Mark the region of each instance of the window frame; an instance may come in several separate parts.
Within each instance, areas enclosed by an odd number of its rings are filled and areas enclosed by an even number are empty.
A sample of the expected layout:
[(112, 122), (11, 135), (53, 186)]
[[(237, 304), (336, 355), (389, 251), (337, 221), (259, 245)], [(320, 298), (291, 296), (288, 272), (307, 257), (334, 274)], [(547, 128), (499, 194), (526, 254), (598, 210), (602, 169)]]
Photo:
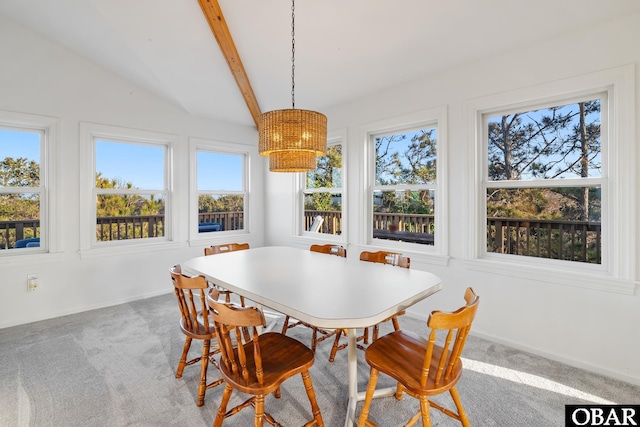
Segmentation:
[[(176, 231), (174, 186), (172, 173), (173, 165), (173, 150), (178, 140), (177, 136), (171, 134), (92, 123), (80, 122), (81, 159), (82, 159), (80, 170), (81, 176), (80, 233), (81, 241), (80, 250), (81, 258), (99, 256), (106, 254), (118, 254), (137, 253), (142, 245), (146, 250), (172, 248), (179, 244), (175, 241)], [(135, 194), (165, 194), (164, 236), (160, 237), (105, 241), (97, 241), (95, 234), (96, 218), (96, 199), (98, 192), (95, 185), (96, 167), (96, 140), (103, 140), (108, 142), (127, 143), (140, 145), (161, 146), (164, 150), (164, 190), (136, 190)], [(117, 190), (118, 195), (124, 191)]]
[[(490, 96), (470, 101), (465, 106), (470, 136), (474, 148), (469, 162), (475, 171), (470, 183), (470, 192), (473, 206), (469, 226), (471, 241), (465, 263), (469, 269), (527, 278), (534, 278), (544, 281), (626, 294), (634, 292), (636, 250), (634, 240), (636, 229), (635, 219), (632, 214), (635, 209), (635, 172), (633, 166), (635, 160), (634, 133), (635, 113), (633, 73), (633, 67), (626, 66)], [(491, 253), (486, 251), (486, 190), (492, 186), (504, 187), (521, 186), (507, 181), (493, 181), (488, 185), (487, 149), (488, 139), (486, 123), (486, 116), (506, 111), (527, 111), (553, 104), (559, 105), (588, 97), (594, 97), (602, 93), (601, 114), (601, 177), (567, 179), (564, 185), (579, 183), (585, 186), (600, 184), (602, 191), (602, 263), (598, 264)], [(540, 185), (541, 180), (521, 181), (527, 187)], [(546, 179), (545, 186), (558, 186), (550, 184)]]
[[(251, 161), (251, 148), (242, 144), (235, 144), (192, 137), (189, 142), (190, 164), (189, 231), (189, 242), (191, 246), (204, 246), (229, 241), (230, 237), (249, 236), (251, 232), (252, 217), (250, 209), (251, 205), (250, 179)], [(197, 186), (197, 151), (203, 151), (220, 154), (239, 155), (243, 157), (243, 169), (242, 173), (243, 181), (243, 191), (239, 193), (235, 191), (215, 191), (216, 194), (243, 194), (244, 207), (243, 216), (243, 230), (226, 230), (210, 233), (198, 233), (198, 197), (200, 193)], [(205, 191), (206, 194), (212, 191)]]
[[(328, 188), (324, 187), (308, 189), (306, 186), (306, 181), (307, 173), (300, 173), (298, 178), (295, 183), (294, 194), (297, 195), (295, 203), (298, 208), (293, 232), (294, 236), (298, 236), (313, 241), (319, 241), (332, 243), (346, 243), (348, 223), (346, 213), (347, 196), (345, 191), (347, 182), (346, 179), (347, 143), (346, 130), (339, 130), (331, 133), (327, 138), (327, 147), (338, 145), (342, 145), (341, 187), (334, 187)], [(341, 221), (342, 223), (341, 234), (337, 235), (322, 233), (313, 233), (305, 229), (304, 212), (305, 214), (305, 199), (307, 194), (312, 194), (319, 193), (341, 194)]]
[[(363, 172), (365, 181), (364, 192), (361, 203), (361, 217), (365, 219), (360, 230), (359, 242), (366, 247), (380, 248), (400, 252), (411, 255), (413, 259), (437, 265), (447, 265), (449, 258), (448, 226), (449, 221), (446, 214), (448, 207), (448, 184), (447, 180), (448, 154), (447, 109), (445, 105), (394, 118), (368, 124), (363, 127), (365, 168)], [(427, 128), (436, 128), (437, 133), (436, 152), (437, 166), (435, 184), (377, 186), (375, 179), (375, 158), (376, 154), (375, 143), (375, 138), (382, 135), (398, 134)], [(373, 202), (374, 192), (381, 189), (394, 190), (435, 189), (435, 195), (434, 222), (436, 226), (434, 232), (434, 245), (429, 245), (381, 239), (374, 239), (373, 234)]]
[(59, 119), (52, 117), (4, 111), (0, 111), (0, 125), (4, 128), (19, 131), (33, 131), (43, 133), (40, 142), (40, 187), (21, 187), (19, 193), (38, 193), (40, 197), (40, 233), (41, 243), (39, 248), (27, 248), (23, 251), (18, 252), (7, 250), (0, 251), (0, 265), (10, 264), (15, 265), (20, 265), (28, 263), (54, 261), (60, 258), (59, 238), (60, 226), (59, 204), (57, 195), (59, 178), (58, 169), (58, 157)]

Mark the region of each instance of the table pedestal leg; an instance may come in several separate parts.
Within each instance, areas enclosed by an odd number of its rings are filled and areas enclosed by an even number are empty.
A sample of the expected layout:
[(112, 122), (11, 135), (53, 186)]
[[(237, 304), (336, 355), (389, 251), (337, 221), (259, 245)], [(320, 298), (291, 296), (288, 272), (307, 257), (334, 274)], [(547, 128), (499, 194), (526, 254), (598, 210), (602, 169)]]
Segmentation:
[(346, 420), (345, 421), (345, 427), (352, 427), (357, 421), (355, 417), (357, 403), (358, 401), (357, 368), (356, 329), (347, 329), (348, 347), (348, 375), (349, 397)]
[[(364, 401), (365, 397), (365, 391), (361, 392), (358, 392), (357, 374), (357, 357), (356, 334), (356, 329), (348, 329), (347, 333), (348, 339), (348, 375), (349, 397), (347, 412), (345, 423), (345, 427), (351, 427), (357, 423), (356, 412), (358, 401)], [(388, 397), (394, 395), (396, 390), (393, 386), (388, 388), (374, 390), (373, 398)]]

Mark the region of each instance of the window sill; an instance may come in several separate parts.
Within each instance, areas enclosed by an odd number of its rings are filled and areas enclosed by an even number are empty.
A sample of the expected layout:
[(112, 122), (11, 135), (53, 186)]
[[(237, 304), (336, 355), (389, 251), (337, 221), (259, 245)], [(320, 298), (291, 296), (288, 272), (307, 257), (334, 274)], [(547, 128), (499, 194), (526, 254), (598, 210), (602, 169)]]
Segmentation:
[(582, 288), (617, 293), (627, 295), (634, 295), (636, 291), (637, 282), (608, 275), (598, 272), (587, 273), (575, 271), (562, 270), (543, 265), (529, 265), (521, 263), (505, 262), (488, 259), (469, 259), (464, 262), (465, 268), (470, 270), (521, 278)]
[(83, 259), (87, 259), (108, 256), (116, 256), (134, 254), (138, 254), (142, 251), (148, 252), (159, 251), (174, 250), (179, 248), (180, 244), (179, 242), (164, 242), (160, 243), (133, 244), (84, 249), (79, 251), (80, 257)]
[(189, 247), (205, 247), (218, 244), (228, 243), (232, 241), (235, 241), (239, 243), (245, 243), (243, 242), (251, 243), (251, 234), (244, 230), (233, 230), (231, 231), (224, 231), (205, 233), (199, 233), (197, 237), (189, 239), (188, 242)]

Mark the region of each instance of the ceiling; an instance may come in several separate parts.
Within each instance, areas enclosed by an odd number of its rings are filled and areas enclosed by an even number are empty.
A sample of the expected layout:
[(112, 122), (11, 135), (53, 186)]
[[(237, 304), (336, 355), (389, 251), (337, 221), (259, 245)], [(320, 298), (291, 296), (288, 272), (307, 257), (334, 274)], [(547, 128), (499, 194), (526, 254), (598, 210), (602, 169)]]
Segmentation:
[[(420, 77), (430, 75), (485, 57), (640, 12), (640, 0), (627, 0), (297, 0), (295, 7), (295, 108), (319, 110)], [(197, 0), (1, 0), (1, 15), (169, 101), (193, 115), (254, 126), (253, 120)], [(291, 107), (291, 0), (218, 0), (262, 112)]]

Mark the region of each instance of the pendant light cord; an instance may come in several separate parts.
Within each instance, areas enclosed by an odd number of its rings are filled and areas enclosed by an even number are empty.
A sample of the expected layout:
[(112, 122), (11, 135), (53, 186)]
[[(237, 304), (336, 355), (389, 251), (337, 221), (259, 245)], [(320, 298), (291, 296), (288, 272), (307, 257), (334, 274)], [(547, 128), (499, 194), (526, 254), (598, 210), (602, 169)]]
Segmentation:
[(292, 44), (292, 55), (291, 59), (292, 65), (291, 79), (292, 83), (291, 95), (292, 101), (292, 109), (295, 109), (295, 0), (292, 0), (291, 14), (292, 18), (291, 28)]

